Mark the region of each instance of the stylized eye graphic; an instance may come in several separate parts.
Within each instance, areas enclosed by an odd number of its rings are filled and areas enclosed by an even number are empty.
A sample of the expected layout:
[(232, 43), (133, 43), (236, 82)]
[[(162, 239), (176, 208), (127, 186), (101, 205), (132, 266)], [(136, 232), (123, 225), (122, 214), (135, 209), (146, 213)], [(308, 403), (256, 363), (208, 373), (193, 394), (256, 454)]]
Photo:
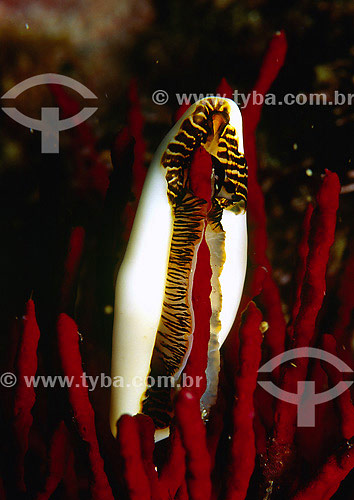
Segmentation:
[[(139, 205), (125, 257), (117, 277), (112, 364), (112, 378), (121, 377), (125, 380), (121, 387), (112, 387), (111, 418), (112, 433), (116, 434), (116, 422), (121, 414), (142, 412), (152, 417), (157, 429), (157, 437), (165, 436), (173, 414), (172, 400), (174, 389), (172, 383), (166, 387), (154, 386), (147, 388), (145, 384), (135, 387), (134, 379), (145, 380), (148, 375), (154, 380), (162, 376), (179, 381), (192, 347), (194, 326), (192, 295), (193, 282), (200, 242), (204, 236), (209, 249), (212, 277), (210, 335), (207, 374), (207, 389), (200, 402), (206, 413), (215, 400), (219, 368), (219, 349), (229, 332), (235, 318), (242, 293), (247, 259), (246, 205), (247, 201), (247, 166), (244, 158), (241, 114), (236, 104), (231, 100), (219, 98), (206, 98), (191, 106), (162, 142), (151, 164)], [(209, 207), (206, 200), (197, 196), (196, 181), (192, 172), (202, 150), (211, 164), (210, 175), (211, 201)]]
[[(59, 131), (66, 130), (72, 128), (87, 120), (97, 109), (97, 107), (88, 107), (84, 108), (76, 115), (63, 120), (59, 119), (59, 107), (43, 107), (41, 111), (41, 118), (40, 120), (29, 117), (25, 115), (13, 107), (2, 107), (2, 110), (13, 119), (24, 126), (36, 130), (41, 131), (42, 142), (41, 153), (59, 153)], [(22, 93), (32, 87), (45, 84), (60, 84), (71, 88), (79, 93), (83, 98), (90, 99), (97, 99), (97, 97), (86, 87), (77, 81), (69, 77), (59, 74), (49, 73), (35, 76), (27, 79), (18, 84), (3, 95), (1, 99), (15, 99)]]
[[(299, 427), (315, 427), (315, 406), (331, 400), (339, 396), (352, 385), (353, 381), (340, 381), (336, 386), (321, 393), (315, 393), (315, 381), (298, 381), (297, 388), (297, 393), (291, 393), (280, 388), (270, 381), (258, 381), (258, 384), (275, 397), (284, 401), (298, 406), (297, 423)], [(352, 373), (352, 369), (340, 359), (328, 352), (321, 349), (309, 347), (303, 347), (290, 350), (278, 355), (263, 365), (258, 371), (261, 373), (269, 373), (281, 364), (293, 359), (304, 358), (316, 358), (327, 362), (333, 365), (340, 371), (346, 373)]]

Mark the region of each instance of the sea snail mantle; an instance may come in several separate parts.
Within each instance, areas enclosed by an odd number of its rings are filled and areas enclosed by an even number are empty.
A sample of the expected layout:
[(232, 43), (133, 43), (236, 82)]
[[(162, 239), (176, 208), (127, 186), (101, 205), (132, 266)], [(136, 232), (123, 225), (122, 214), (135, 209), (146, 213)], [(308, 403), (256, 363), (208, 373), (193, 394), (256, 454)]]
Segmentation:
[[(119, 377), (125, 382), (112, 388), (110, 418), (112, 433), (116, 435), (116, 422), (122, 414), (145, 413), (153, 419), (156, 429), (155, 439), (167, 436), (173, 409), (172, 401), (174, 389), (170, 387), (146, 387), (145, 380), (149, 374), (154, 380), (163, 375), (176, 381), (180, 378), (191, 350), (194, 328), (194, 318), (191, 292), (199, 245), (204, 234), (209, 249), (212, 274), (210, 336), (208, 353), (207, 388), (201, 400), (202, 414), (207, 414), (216, 397), (219, 367), (219, 349), (230, 331), (238, 309), (243, 287), (247, 260), (247, 234), (246, 217), (247, 195), (247, 166), (244, 155), (241, 112), (232, 100), (216, 97), (210, 97), (199, 101), (190, 107), (161, 143), (154, 157), (145, 182), (125, 256), (117, 277), (114, 314), (112, 361), (112, 378)], [(197, 196), (193, 187), (192, 161), (198, 161), (198, 153), (202, 150), (210, 156), (210, 188), (211, 198), (207, 201)]]

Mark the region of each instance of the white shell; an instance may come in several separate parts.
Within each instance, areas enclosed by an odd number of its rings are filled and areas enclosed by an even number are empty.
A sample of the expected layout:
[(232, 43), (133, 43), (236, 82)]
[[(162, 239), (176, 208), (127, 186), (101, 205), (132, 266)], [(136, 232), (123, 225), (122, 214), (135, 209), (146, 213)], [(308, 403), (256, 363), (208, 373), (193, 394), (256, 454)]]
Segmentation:
[[(145, 182), (125, 256), (117, 277), (114, 316), (112, 359), (112, 375), (113, 383), (111, 397), (110, 422), (112, 433), (116, 436), (116, 422), (122, 414), (135, 414), (141, 411), (141, 401), (146, 389), (146, 379), (149, 374), (151, 359), (162, 309), (173, 222), (171, 206), (167, 197), (166, 171), (161, 164), (161, 158), (168, 145), (177, 133), (183, 120), (193, 112), (200, 101), (190, 107), (161, 143), (153, 159)], [(220, 315), (221, 325), (214, 348), (209, 345), (209, 357), (212, 349), (218, 350), (226, 338), (234, 321), (241, 298), (247, 262), (247, 236), (246, 213), (237, 214), (224, 209), (221, 222), (225, 232), (225, 247), (226, 259), (220, 277), (222, 304)], [(234, 102), (227, 99), (231, 108), (230, 121), (238, 133), (239, 151), (243, 153), (242, 122), (240, 111)], [(209, 380), (213, 379), (206, 392), (215, 394), (202, 398), (203, 405), (209, 408), (215, 398), (217, 377), (208, 376)], [(168, 435), (168, 429), (162, 429), (156, 432), (155, 439), (160, 439)], [(207, 374), (216, 369), (209, 363)], [(213, 293), (211, 297), (213, 306)]]

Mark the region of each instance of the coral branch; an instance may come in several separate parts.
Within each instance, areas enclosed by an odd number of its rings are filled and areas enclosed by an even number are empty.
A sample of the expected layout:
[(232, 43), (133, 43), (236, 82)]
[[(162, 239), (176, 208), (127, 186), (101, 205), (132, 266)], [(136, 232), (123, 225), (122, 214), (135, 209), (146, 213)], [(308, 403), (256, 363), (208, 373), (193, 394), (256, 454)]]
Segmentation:
[(293, 496), (292, 500), (315, 500), (313, 499), (329, 500), (337, 490), (341, 482), (354, 467), (354, 442), (353, 438), (350, 442), (347, 442), (345, 446), (335, 455), (330, 456), (314, 480), (304, 489)]
[(136, 421), (137, 421), (140, 440), (142, 458), (145, 471), (150, 483), (151, 495), (151, 500), (160, 500), (162, 497), (159, 484), (158, 475), (153, 459), (153, 455), (155, 446), (154, 439), (155, 426), (151, 418), (143, 414), (139, 414), (135, 416)]
[(186, 472), (185, 457), (186, 453), (182, 445), (181, 438), (179, 430), (175, 426), (172, 430), (169, 441), (169, 451), (167, 460), (162, 467), (159, 479), (161, 491), (163, 492), (163, 498), (174, 498), (185, 477)]
[(339, 288), (338, 295), (340, 302), (340, 306), (337, 315), (337, 321), (334, 330), (336, 339), (340, 343), (346, 343), (346, 335), (347, 329), (350, 323), (354, 306), (354, 296), (353, 292), (354, 274), (354, 245), (353, 242), (350, 246), (350, 252), (345, 264), (342, 275)]
[[(208, 352), (208, 344), (210, 336), (210, 328), (211, 306), (210, 302), (211, 286), (211, 279), (212, 273), (210, 263), (210, 252), (203, 233), (203, 237), (197, 253), (197, 261), (193, 283), (192, 298), (195, 326), (193, 336), (193, 342), (192, 349), (185, 370), (185, 374), (193, 379), (194, 384), (191, 390), (199, 399), (204, 392), (206, 387), (206, 380), (205, 371), (207, 366)], [(206, 208), (210, 206), (211, 188), (210, 181), (212, 168), (211, 157), (202, 147), (195, 153), (191, 168), (191, 183), (194, 194), (199, 197), (207, 201)], [(195, 384), (199, 376), (201, 383)]]
[[(259, 266), (248, 271), (248, 276), (236, 319), (223, 347), (223, 356), (224, 364), (220, 374), (219, 388), (217, 401), (211, 411), (208, 428), (208, 447), (210, 454), (213, 467), (214, 467), (215, 456), (220, 437), (223, 429), (227, 410), (226, 405), (226, 400), (233, 396), (234, 386), (231, 390), (228, 386), (228, 377), (233, 382), (233, 374), (237, 372), (239, 365), (239, 361), (237, 357), (239, 350), (239, 332), (241, 320), (241, 312), (246, 310), (250, 302), (261, 293), (266, 274), (266, 270), (263, 267)], [(258, 432), (258, 441), (260, 444), (260, 435), (262, 434), (260, 421), (256, 427)]]
[(340, 183), (336, 174), (327, 170), (317, 197), (317, 201), (318, 205), (315, 210), (311, 219), (311, 229), (309, 239), (309, 249), (303, 285), (301, 293), (301, 305), (296, 319), (294, 324), (295, 347), (308, 346), (314, 334), (315, 324), (316, 318), (322, 304), (326, 289), (326, 283), (325, 278), (330, 249), (334, 241), (334, 235), (336, 223), (336, 218), (339, 202)]
[(210, 457), (211, 465), (211, 470), (214, 470), (216, 463), (216, 454), (222, 432), (223, 432), (225, 422), (226, 406), (226, 402), (225, 387), (227, 386), (227, 382), (225, 379), (225, 370), (221, 369), (219, 376), (219, 385), (218, 389), (217, 400), (215, 404), (211, 409), (207, 426), (207, 445)]
[(210, 460), (206, 444), (206, 431), (200, 415), (199, 401), (190, 390), (182, 389), (177, 398), (175, 410), (177, 422), (181, 435), (183, 445), (186, 451), (186, 457), (187, 469), (186, 474), (187, 486), (190, 500), (209, 500), (211, 495)]
[(45, 485), (44, 491), (38, 494), (35, 500), (48, 500), (57, 488), (65, 473), (68, 459), (71, 449), (68, 433), (64, 422), (61, 421), (53, 436), (50, 448), (49, 457), (49, 473)]
[(227, 98), (232, 99), (233, 95), (233, 91), (231, 87), (225, 78), (222, 78), (222, 79), (219, 85), (216, 90), (217, 94)]
[[(281, 300), (278, 288), (271, 275), (271, 271), (268, 266), (269, 271), (266, 275), (263, 284), (262, 292), (260, 296), (260, 300), (265, 310), (265, 319), (269, 326), (265, 336), (265, 342), (270, 352), (270, 357), (274, 357), (284, 351), (285, 347), (285, 341), (286, 325), (283, 313), (282, 311)], [(275, 380), (279, 380), (279, 370), (277, 367), (272, 374)]]
[[(348, 389), (336, 398), (335, 403), (339, 407), (339, 411), (341, 423), (341, 433), (344, 438), (348, 440), (354, 436), (354, 407), (351, 400), (351, 395)], [(342, 375), (331, 363), (323, 363), (323, 368), (327, 374), (330, 381), (334, 387), (344, 379)], [(324, 351), (329, 352), (335, 356), (337, 356), (337, 346), (335, 338), (331, 335), (323, 335), (322, 342)]]
[[(284, 63), (287, 50), (287, 43), (284, 31), (281, 31), (276, 33), (271, 42), (262, 64), (258, 79), (253, 89), (257, 93), (263, 96), (267, 93), (277, 76)], [(245, 122), (247, 125), (248, 133), (252, 134), (257, 126), (259, 121), (263, 102), (259, 103), (254, 102), (250, 99), (243, 113)]]
[(176, 500), (189, 500), (187, 485), (186, 480), (184, 479), (176, 495)]
[[(103, 201), (109, 184), (109, 172), (106, 164), (100, 158), (95, 148), (96, 144), (96, 138), (88, 122), (84, 121), (76, 126), (73, 130), (74, 135), (73, 146), (77, 162), (77, 170), (75, 173), (76, 180), (75, 185), (81, 185), (84, 191), (87, 189), (96, 191), (100, 196)], [(63, 86), (50, 84), (49, 87), (59, 106), (65, 118), (71, 117), (77, 114), (80, 110), (78, 102), (67, 94)]]
[(76, 500), (79, 498), (79, 494), (78, 481), (75, 470), (75, 458), (73, 450), (70, 451), (67, 463), (66, 470), (63, 478), (63, 482), (65, 489), (65, 500)]
[(77, 278), (81, 258), (84, 246), (85, 232), (82, 226), (77, 226), (72, 229), (70, 239), (68, 253), (65, 264), (65, 272), (62, 287), (62, 311), (66, 310), (71, 302), (73, 302), (72, 296), (74, 295), (74, 285)]
[(81, 358), (78, 341), (79, 340), (77, 324), (67, 315), (63, 313), (59, 315), (57, 324), (58, 342), (58, 348), (64, 374), (72, 381), (69, 388), (69, 400), (72, 407), (79, 434), (84, 441), (88, 443), (88, 456), (90, 463), (93, 482), (92, 485), (92, 497), (96, 500), (113, 500), (113, 495), (104, 470), (104, 465), (99, 450), (95, 427), (95, 419), (93, 410), (89, 399), (87, 386), (84, 381), (84, 377), (82, 369)]
[(128, 241), (140, 197), (147, 172), (144, 162), (146, 148), (145, 141), (143, 137), (144, 118), (141, 112), (141, 108), (138, 93), (137, 82), (133, 79), (129, 87), (128, 97), (130, 104), (130, 109), (128, 115), (128, 125), (125, 133), (134, 140), (134, 158), (131, 170), (131, 187), (133, 200), (125, 206), (123, 217), (125, 222), (124, 238)]
[[(336, 174), (327, 171), (317, 198), (317, 206), (311, 218), (311, 229), (309, 239), (309, 249), (306, 266), (306, 270), (301, 293), (301, 303), (297, 317), (294, 324), (294, 347), (306, 347), (311, 344), (314, 336), (316, 319), (324, 298), (326, 287), (325, 277), (330, 248), (334, 240), (334, 234), (336, 223), (336, 213), (338, 208), (340, 185)], [(269, 451), (269, 462), (265, 472), (266, 477), (271, 480), (280, 475), (290, 460), (296, 426), (297, 407), (278, 399), (275, 412), (275, 423), (272, 444)], [(297, 380), (306, 380), (308, 358), (299, 358), (296, 365), (292, 364), (285, 369), (282, 388), (291, 393), (297, 393)]]
[[(245, 153), (248, 165), (248, 209), (250, 234), (249, 238), (251, 251), (249, 252), (250, 258), (254, 266), (262, 266), (268, 271), (268, 275), (265, 279), (264, 284), (265, 289), (262, 298), (266, 312), (266, 319), (270, 325), (265, 341), (269, 346), (272, 357), (284, 351), (285, 333), (286, 325), (283, 317), (280, 296), (276, 285), (271, 275), (271, 266), (266, 254), (267, 245), (266, 220), (263, 194), (257, 180), (257, 158), (255, 136), (255, 129), (259, 121), (263, 102), (259, 104), (250, 99), (246, 107), (243, 111), (244, 139)], [(261, 68), (259, 77), (252, 91), (264, 96), (271, 86), (284, 62), (287, 49), (287, 44), (284, 31), (276, 34), (271, 42)]]
[(31, 412), (36, 398), (35, 391), (32, 385), (26, 385), (25, 378), (30, 379), (35, 376), (37, 369), (37, 350), (40, 333), (36, 320), (34, 300), (29, 300), (27, 303), (22, 336), (20, 342), (16, 365), (17, 381), (14, 403), (14, 420), (13, 424), (14, 428), (17, 466), (17, 486), (20, 491), (26, 491), (26, 487), (24, 481), (24, 460), (28, 447), (28, 438), (33, 419)]
[(292, 310), (292, 323), (288, 327), (288, 335), (293, 339), (293, 324), (295, 321), (299, 311), (301, 303), (301, 292), (305, 275), (306, 269), (306, 264), (309, 248), (308, 243), (310, 228), (310, 223), (314, 208), (312, 204), (309, 204), (306, 211), (303, 223), (303, 233), (301, 241), (298, 249), (299, 257), (299, 263), (296, 275), (296, 287), (294, 304)]
[(151, 500), (151, 491), (149, 481), (145, 471), (141, 455), (141, 447), (137, 420), (129, 415), (122, 415), (117, 424), (117, 438), (118, 448), (123, 461), (125, 485), (128, 491), (128, 498), (131, 500)]
[(255, 445), (255, 436), (253, 428), (254, 411), (253, 402), (253, 396), (257, 382), (258, 369), (261, 358), (261, 349), (262, 335), (259, 328), (262, 319), (262, 315), (252, 301), (245, 312), (244, 322), (240, 330), (240, 334), (241, 340), (239, 358), (240, 356), (239, 371), (235, 379), (236, 395), (233, 411), (233, 433), (231, 443), (231, 459), (228, 472), (227, 485), (226, 500), (244, 500), (246, 496), (250, 478), (254, 469), (256, 452)]

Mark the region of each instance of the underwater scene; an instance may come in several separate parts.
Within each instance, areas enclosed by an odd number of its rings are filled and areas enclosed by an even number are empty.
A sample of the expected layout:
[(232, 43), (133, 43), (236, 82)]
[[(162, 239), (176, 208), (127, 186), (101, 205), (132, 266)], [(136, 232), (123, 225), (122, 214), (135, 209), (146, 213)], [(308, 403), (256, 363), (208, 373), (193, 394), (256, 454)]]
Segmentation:
[(349, 0), (298, 1), (260, 0), (31, 0), (0, 0), (1, 73), (0, 150), (1, 255), (0, 444), (0, 500), (352, 500), (354, 496), (354, 110), (354, 4)]

